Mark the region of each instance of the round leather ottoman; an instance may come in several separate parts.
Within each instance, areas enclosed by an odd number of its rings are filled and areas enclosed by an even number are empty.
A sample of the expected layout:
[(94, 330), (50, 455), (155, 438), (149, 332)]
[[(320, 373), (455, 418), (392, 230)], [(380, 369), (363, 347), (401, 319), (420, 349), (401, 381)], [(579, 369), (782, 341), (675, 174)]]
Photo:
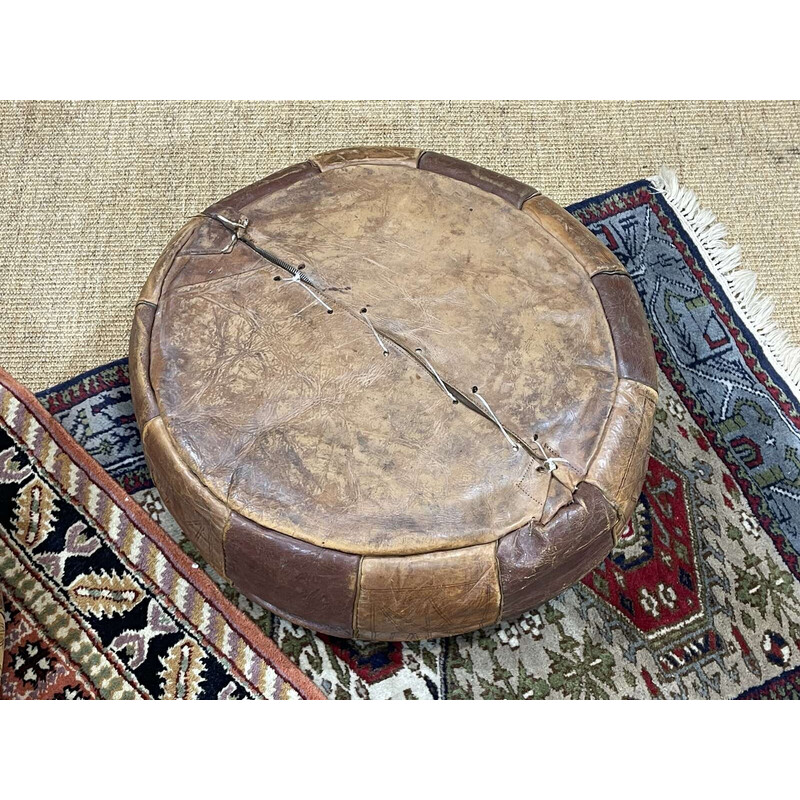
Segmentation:
[(155, 266), (137, 303), (130, 347), (131, 388), (148, 464), (165, 504), (210, 564), (244, 593), (281, 616), (331, 635), (383, 640), (410, 640), (459, 634), (517, 616), (557, 594), (602, 561), (632, 512), (643, 482), (656, 399), (656, 365), (649, 331), (634, 284), (615, 257), (565, 211), (528, 185), (433, 151), (364, 147), (330, 152), (276, 173), (211, 206), (178, 231)]

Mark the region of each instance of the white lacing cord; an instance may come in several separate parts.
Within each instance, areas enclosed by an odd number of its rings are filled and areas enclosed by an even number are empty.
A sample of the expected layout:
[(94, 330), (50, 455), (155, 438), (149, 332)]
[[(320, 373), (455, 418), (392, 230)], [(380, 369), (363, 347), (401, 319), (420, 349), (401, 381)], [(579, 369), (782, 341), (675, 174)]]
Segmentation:
[(374, 336), (381, 348), (384, 356), (389, 356), (389, 351), (384, 342), (378, 333), (373, 324), (367, 315), (367, 308), (362, 308), (360, 313), (363, 315)]
[[(479, 392), (477, 386), (472, 386), (472, 393), (479, 400), (514, 452), (519, 451), (521, 445), (510, 436), (488, 403)], [(303, 287), (312, 297), (314, 301), (322, 305), (330, 315), (334, 310), (308, 285), (310, 281), (301, 271), (305, 265), (300, 264), (291, 278), (283, 283), (296, 283)], [(421, 348), (416, 348), (415, 353), (422, 360), (441, 388), (453, 403), (457, 404), (458, 400), (441, 378), (436, 370), (424, 354)], [(540, 451), (543, 459), (542, 466), (550, 472), (556, 471), (558, 463), (570, 464), (567, 459), (549, 456), (545, 449), (538, 441), (538, 437), (534, 436), (533, 442)], [(247, 218), (242, 217), (239, 223), (233, 222), (217, 214), (218, 219), (235, 228), (234, 235), (228, 250), (219, 252), (229, 252), (242, 232), (246, 229), (248, 222)], [(368, 316), (366, 306), (360, 311), (385, 356), (389, 356), (389, 350)], [(276, 281), (282, 280), (279, 276), (275, 276)]]
[(298, 271), (298, 272), (294, 274), (292, 278), (283, 281), (284, 284), (296, 283), (302, 287), (313, 297), (315, 301), (322, 305), (326, 309), (329, 314), (333, 314), (333, 309), (318, 295), (313, 290), (303, 278), (302, 273)]
[(415, 352), (425, 363), (439, 384), (442, 389), (455, 404), (459, 403), (457, 399), (450, 391), (440, 377), (438, 373), (429, 361), (424, 355), (421, 348), (416, 348)]
[(472, 394), (482, 403), (490, 416), (514, 451), (518, 451), (520, 446), (520, 445), (511, 438), (499, 420), (494, 413), (487, 401), (479, 394), (477, 386), (472, 386)]
[(538, 442), (538, 438), (535, 436), (533, 440), (534, 444), (538, 447), (542, 454), (543, 458), (543, 466), (546, 465), (549, 472), (552, 472), (557, 469), (557, 463), (562, 463), (569, 464), (569, 460), (562, 458), (550, 457), (542, 445)]

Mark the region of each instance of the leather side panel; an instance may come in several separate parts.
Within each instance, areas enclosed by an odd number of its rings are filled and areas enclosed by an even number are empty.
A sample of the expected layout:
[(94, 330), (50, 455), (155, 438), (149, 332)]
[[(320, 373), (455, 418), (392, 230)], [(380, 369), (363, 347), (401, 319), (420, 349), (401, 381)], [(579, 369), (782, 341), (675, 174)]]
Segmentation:
[(191, 219), (173, 236), (151, 271), (141, 291), (138, 301), (158, 304), (165, 278), (173, 263), (176, 256), (197, 227), (203, 222), (203, 218), (198, 216)]
[(497, 553), (503, 602), (502, 618), (509, 619), (535, 607), (555, 596), (578, 580), (602, 561), (613, 547), (612, 528), (616, 519), (614, 510), (597, 487), (581, 482), (573, 495), (573, 502), (561, 508), (546, 525), (530, 525), (508, 534), (499, 541)]
[(138, 303), (135, 309), (129, 344), (129, 378), (136, 421), (141, 431), (148, 421), (160, 413), (149, 378), (150, 350), (150, 340), (156, 307), (146, 303)]
[(312, 161), (317, 164), (320, 170), (324, 171), (338, 167), (356, 164), (370, 164), (374, 165), (383, 164), (401, 165), (413, 168), (417, 168), (417, 162), (421, 153), (419, 149), (403, 147), (394, 148), (371, 146), (357, 147), (340, 149), (313, 156)]
[(331, 635), (342, 637), (353, 637), (353, 615), (360, 557), (313, 545), (262, 527), (233, 512), (225, 541), (226, 567), (229, 579), (243, 592), (271, 610), (300, 624)]
[(493, 624), (499, 619), (500, 593), (495, 554), (495, 545), (491, 543), (449, 551), (442, 551), (416, 556), (392, 557), (364, 557), (356, 609), (356, 636), (363, 639), (396, 641), (426, 639), (455, 635)]
[(619, 377), (642, 382), (657, 391), (657, 366), (650, 331), (638, 293), (630, 278), (624, 275), (597, 274), (592, 279), (600, 298), (609, 323), (615, 348)]
[(431, 151), (426, 151), (420, 156), (418, 164), (419, 169), (430, 171), (470, 184), (490, 193), (499, 196), (517, 208), (521, 207), (525, 200), (538, 193), (536, 189), (512, 178), (492, 171), (465, 161)]
[(288, 187), (312, 175), (320, 173), (318, 166), (310, 161), (307, 161), (285, 168), (239, 190), (208, 207), (203, 213), (207, 215), (214, 215), (219, 214), (230, 218), (249, 205), (275, 192)]
[(531, 215), (546, 230), (572, 253), (590, 277), (599, 272), (614, 272), (627, 275), (623, 266), (613, 254), (597, 240), (595, 236), (562, 207), (543, 195), (539, 195), (524, 203), (522, 210)]
[(618, 521), (614, 529), (615, 537), (627, 522), (638, 500), (647, 469), (657, 395), (653, 389), (636, 381), (621, 379), (618, 388), (617, 395), (597, 452), (594, 457), (586, 477), (587, 481), (599, 487), (618, 511)]
[(223, 549), (223, 537), (228, 518), (228, 509), (208, 491), (178, 457), (161, 417), (155, 417), (143, 429), (143, 448), (152, 477), (166, 506), (184, 532), (197, 546), (203, 556), (221, 575), (225, 576)]

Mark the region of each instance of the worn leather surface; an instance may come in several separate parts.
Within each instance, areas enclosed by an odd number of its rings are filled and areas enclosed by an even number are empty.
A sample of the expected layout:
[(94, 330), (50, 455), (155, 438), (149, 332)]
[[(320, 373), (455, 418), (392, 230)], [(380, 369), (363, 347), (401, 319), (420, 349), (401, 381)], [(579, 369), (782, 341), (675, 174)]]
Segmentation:
[(192, 218), (173, 236), (151, 271), (141, 291), (138, 302), (146, 302), (154, 305), (158, 303), (168, 272), (172, 269), (176, 255), (192, 235), (194, 230), (203, 221), (199, 218)]
[(450, 178), (470, 184), (484, 191), (501, 197), (517, 209), (528, 199), (538, 194), (538, 190), (521, 182), (479, 166), (445, 155), (431, 151), (426, 151), (420, 156), (418, 163), (419, 169), (431, 171)]
[(401, 165), (416, 168), (421, 153), (419, 149), (400, 147), (396, 148), (378, 147), (354, 147), (331, 151), (314, 157), (313, 161), (321, 171), (357, 163), (378, 165), (383, 164)]
[(147, 302), (139, 302), (135, 308), (129, 344), (129, 379), (132, 386), (132, 394), (135, 416), (140, 429), (151, 419), (159, 414), (157, 402), (149, 378), (150, 350), (150, 341), (156, 306)]
[(165, 505), (185, 533), (197, 546), (203, 556), (221, 575), (225, 575), (223, 544), (229, 513), (225, 505), (205, 489), (179, 456), (161, 418), (155, 417), (143, 427), (143, 448), (150, 472)]
[[(397, 554), (429, 551), (491, 541), (541, 511), (550, 475), (529, 468), (533, 460), (524, 449), (514, 453), (491, 420), (452, 403), (425, 368), (396, 347), (386, 358), (360, 317), (337, 308), (331, 316), (298, 285), (273, 279), (285, 274), (239, 242), (227, 258), (232, 277), (187, 284), (178, 272), (162, 297), (153, 331), (150, 375), (168, 429), (184, 459), (217, 497), (248, 519), (311, 543), (354, 553)], [(209, 255), (205, 261), (213, 272), (221, 257)]]
[(657, 394), (653, 389), (636, 381), (621, 379), (613, 407), (606, 424), (601, 442), (586, 479), (600, 488), (605, 496), (617, 509), (619, 520), (615, 528), (616, 535), (633, 512), (643, 483), (648, 462), (648, 450), (651, 439)]
[(650, 331), (638, 293), (628, 275), (600, 273), (591, 278), (602, 303), (611, 331), (615, 349), (618, 372), (619, 376), (643, 383), (657, 390), (657, 366)]
[[(295, 621), (340, 635), (356, 634), (365, 638), (403, 639), (459, 633), (497, 620), (546, 599), (599, 563), (633, 507), (643, 478), (654, 408), (654, 358), (636, 293), (621, 264), (569, 215), (525, 185), (447, 157), (405, 148), (348, 148), (289, 168), (218, 202), (176, 236), (145, 287), (131, 339), (132, 384), (140, 426), (145, 419), (145, 447), (157, 484), (177, 519), (244, 592)], [(302, 267), (306, 289), (279, 263)], [(545, 457), (560, 459), (551, 473)], [(501, 420), (511, 445), (491, 416)]]
[(306, 161), (286, 168), (270, 175), (259, 181), (241, 189), (219, 202), (211, 205), (204, 213), (208, 215), (221, 214), (225, 215), (234, 214), (235, 210), (264, 199), (274, 192), (278, 191), (306, 178), (319, 171), (319, 167), (311, 161)]
[(354, 608), (360, 557), (308, 544), (297, 539), (262, 527), (234, 513), (231, 518), (225, 540), (226, 570), (229, 578), (241, 591), (277, 613), (299, 624), (314, 627), (333, 636), (352, 637)]
[(589, 483), (581, 483), (575, 492), (572, 502), (562, 507), (546, 525), (529, 525), (505, 537), (499, 542), (497, 554), (503, 603), (502, 616), (506, 619), (513, 618), (555, 596), (582, 577), (605, 558), (613, 546), (612, 530), (616, 520), (616, 514), (599, 489)]
[(522, 210), (527, 214), (556, 240), (566, 247), (574, 258), (585, 270), (590, 277), (601, 272), (627, 274), (623, 266), (610, 251), (599, 242), (596, 237), (576, 220), (572, 215), (545, 196), (539, 195), (523, 203)]
[(356, 635), (363, 639), (394, 640), (414, 640), (448, 636), (477, 629), (498, 621), (500, 612), (500, 593), (494, 544), (487, 544), (450, 551), (445, 551), (418, 556), (383, 558), (363, 557), (356, 613)]
[(595, 289), (568, 249), (526, 215), (505, 201), (471, 185), (435, 173), (395, 166), (341, 166), (271, 195), (262, 209), (256, 202), (235, 212), (250, 219), (246, 240), (295, 264), (306, 263), (305, 273), (325, 292), (326, 302), (355, 314), (365, 307), (374, 325), (412, 353), (419, 347), (444, 380), (468, 396), (475, 384), (506, 427), (527, 442), (535, 435), (555, 454), (567, 459), (578, 476), (584, 472), (615, 390), (616, 370), (613, 342)]

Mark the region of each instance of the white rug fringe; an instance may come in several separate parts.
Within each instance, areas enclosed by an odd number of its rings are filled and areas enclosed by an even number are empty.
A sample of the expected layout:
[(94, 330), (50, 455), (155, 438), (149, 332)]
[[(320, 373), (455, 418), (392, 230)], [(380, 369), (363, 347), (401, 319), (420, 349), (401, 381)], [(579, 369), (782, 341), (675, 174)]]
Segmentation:
[(800, 347), (794, 345), (787, 332), (779, 328), (772, 318), (774, 307), (773, 301), (757, 292), (757, 278), (753, 271), (741, 268), (741, 248), (737, 245), (729, 246), (726, 241), (727, 231), (710, 210), (702, 207), (694, 191), (681, 186), (676, 174), (663, 166), (659, 174), (649, 179), (669, 203), (703, 254), (713, 274), (724, 288), (734, 306), (777, 370), (796, 394), (800, 394)]

